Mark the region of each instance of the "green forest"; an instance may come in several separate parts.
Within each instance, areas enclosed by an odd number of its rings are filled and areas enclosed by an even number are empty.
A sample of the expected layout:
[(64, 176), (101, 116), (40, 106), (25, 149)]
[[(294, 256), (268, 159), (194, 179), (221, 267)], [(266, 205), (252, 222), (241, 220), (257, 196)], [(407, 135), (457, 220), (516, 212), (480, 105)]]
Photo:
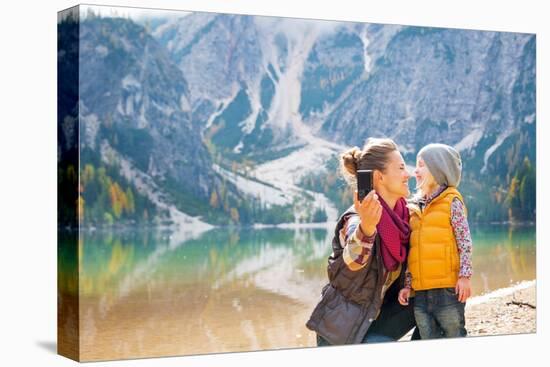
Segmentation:
[(86, 224), (101, 225), (101, 224), (112, 225), (116, 222), (147, 223), (152, 223), (152, 221), (158, 213), (155, 205), (148, 199), (134, 190), (124, 177), (120, 176), (119, 169), (114, 166), (107, 166), (102, 164), (98, 166), (91, 163), (85, 163), (81, 169), (80, 182), (79, 187), (78, 210), (80, 221)]

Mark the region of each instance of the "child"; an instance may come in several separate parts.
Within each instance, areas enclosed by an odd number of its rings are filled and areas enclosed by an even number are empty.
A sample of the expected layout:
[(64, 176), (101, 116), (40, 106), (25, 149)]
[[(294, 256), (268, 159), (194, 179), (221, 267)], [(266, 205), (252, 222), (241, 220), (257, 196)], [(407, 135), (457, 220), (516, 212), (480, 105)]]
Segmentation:
[(398, 298), (401, 305), (407, 305), (411, 290), (415, 290), (414, 312), (417, 325), (422, 339), (445, 337), (466, 337), (465, 320), (465, 303), (471, 293), (470, 278), (472, 274), (471, 258), (472, 244), (463, 198), (457, 189), (460, 181), (462, 164), (459, 153), (450, 146), (442, 144), (429, 144), (420, 150), (417, 156), (417, 165), (415, 171), (418, 192), (409, 204), (411, 232), (407, 279), (404, 287), (400, 292)]

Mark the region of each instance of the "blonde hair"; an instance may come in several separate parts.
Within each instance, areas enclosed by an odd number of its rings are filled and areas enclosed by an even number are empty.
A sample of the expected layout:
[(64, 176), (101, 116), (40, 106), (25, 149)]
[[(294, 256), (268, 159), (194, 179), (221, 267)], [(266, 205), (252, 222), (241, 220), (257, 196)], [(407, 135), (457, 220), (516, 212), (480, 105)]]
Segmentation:
[(388, 138), (368, 138), (363, 148), (353, 147), (341, 154), (341, 171), (345, 179), (350, 186), (355, 186), (357, 182), (356, 177), (357, 170), (378, 170), (384, 173), (390, 158), (389, 154), (394, 151), (398, 151), (398, 146), (394, 141)]
[[(422, 199), (426, 196), (427, 196), (428, 192), (424, 192), (420, 186), (418, 182), (417, 182), (415, 190), (416, 190), (414, 194), (410, 198), (409, 202), (415, 203), (419, 203), (421, 199)], [(436, 187), (437, 189), (438, 185), (428, 167), (426, 165), (426, 168), (432, 179), (432, 183), (431, 187)]]

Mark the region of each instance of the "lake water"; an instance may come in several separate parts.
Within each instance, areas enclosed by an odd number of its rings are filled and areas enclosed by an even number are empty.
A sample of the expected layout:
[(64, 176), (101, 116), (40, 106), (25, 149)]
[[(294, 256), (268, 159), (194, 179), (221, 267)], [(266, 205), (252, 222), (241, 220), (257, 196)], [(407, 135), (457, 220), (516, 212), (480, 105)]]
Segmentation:
[[(78, 259), (66, 254), (71, 241), (61, 240), (58, 251), (65, 262), (78, 261), (80, 268), (78, 284), (80, 296), (77, 306), (80, 311), (80, 351), (83, 359), (94, 360), (258, 350), (315, 346), (315, 336), (304, 325), (319, 298), (321, 288), (326, 282), (326, 262), (333, 230), (317, 229), (268, 229), (214, 229), (195, 238), (185, 233), (172, 233), (168, 231), (148, 231), (128, 233), (81, 233), (78, 242)], [(473, 266), (475, 274), (471, 280), (475, 296), (522, 281), (535, 279), (535, 227), (517, 228), (494, 226), (472, 229), (474, 248)], [(68, 305), (77, 288), (73, 277), (62, 267), (59, 279), (61, 303)], [(72, 325), (76, 320), (61, 320), (61, 325)]]

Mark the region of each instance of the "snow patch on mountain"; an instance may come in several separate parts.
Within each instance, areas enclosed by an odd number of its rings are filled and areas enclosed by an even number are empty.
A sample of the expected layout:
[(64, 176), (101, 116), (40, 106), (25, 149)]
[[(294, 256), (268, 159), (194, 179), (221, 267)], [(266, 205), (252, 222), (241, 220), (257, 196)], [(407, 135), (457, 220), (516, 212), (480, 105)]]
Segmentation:
[(260, 100), (261, 88), (259, 79), (252, 84), (248, 86), (247, 94), (251, 107), (252, 111), (250, 115), (244, 120), (239, 124), (239, 126), (243, 132), (243, 136), (250, 133), (254, 129), (257, 117), (262, 107)]
[(238, 88), (233, 88), (231, 95), (227, 98), (219, 100), (216, 102), (218, 107), (216, 111), (210, 115), (210, 116), (205, 125), (204, 129), (207, 130), (212, 124), (215, 119), (222, 114), (227, 107), (235, 98), (239, 90)]
[(524, 122), (528, 124), (532, 124), (535, 120), (536, 114), (534, 113), (530, 115), (529, 115), (524, 118)]
[(191, 111), (191, 108), (190, 103), (188, 99), (185, 95), (186, 94), (182, 94), (180, 97), (180, 108), (183, 112), (187, 112)]
[(103, 58), (107, 56), (109, 52), (107, 48), (103, 45), (97, 45), (95, 49), (97, 56), (101, 57)]
[(175, 112), (175, 109), (171, 107), (166, 105), (162, 105), (158, 103), (153, 100), (152, 103), (152, 104), (155, 108), (161, 112), (166, 116), (170, 116), (171, 114)]
[(149, 124), (149, 123), (145, 115), (145, 103), (142, 103), (140, 109), (140, 114), (138, 118), (138, 123), (137, 127), (141, 129), (146, 128)]
[(483, 136), (483, 129), (479, 128), (477, 128), (472, 131), (462, 139), (459, 143), (455, 144), (454, 148), (458, 151), (463, 151), (470, 150), (475, 147), (480, 140)]
[(169, 213), (171, 219), (175, 225), (183, 229), (191, 235), (196, 236), (203, 232), (213, 228), (213, 226), (200, 220), (199, 217), (193, 217), (186, 214), (177, 209), (174, 205), (166, 201), (165, 196), (162, 191), (154, 182), (152, 178), (137, 168), (127, 159), (110, 146), (106, 140), (102, 140), (100, 148), (101, 160), (108, 164), (118, 163), (120, 167), (120, 171), (123, 177), (133, 184), (137, 191), (141, 194), (145, 196), (155, 204), (161, 211), (165, 211)]
[[(258, 35), (263, 58), (263, 66), (266, 71), (271, 63), (277, 73), (278, 81), (275, 85), (275, 94), (268, 114), (269, 118), (265, 125), (271, 125), (281, 132), (301, 121), (299, 110), (301, 99), (301, 78), (305, 63), (313, 46), (319, 37), (335, 30), (340, 24), (336, 22), (259, 17), (255, 17), (254, 21), (259, 30)], [(281, 51), (277, 45), (276, 39), (277, 35), (283, 35), (287, 41), (286, 46), (286, 55), (281, 55)], [(279, 67), (281, 56), (286, 56), (284, 60), (285, 69)]]
[(307, 134), (303, 134), (310, 139), (308, 144), (302, 148), (293, 152), (286, 156), (263, 164), (258, 166), (252, 171), (251, 175), (262, 180), (270, 183), (285, 193), (295, 196), (302, 196), (302, 192), (306, 192), (314, 197), (314, 205), (318, 208), (324, 209), (327, 215), (327, 223), (336, 220), (338, 214), (332, 203), (324, 195), (300, 188), (297, 185), (305, 175), (312, 172), (317, 173), (326, 170), (325, 165), (326, 161), (338, 153), (344, 150), (345, 147), (325, 141)]
[(495, 143), (485, 152), (484, 157), (484, 165), (481, 170), (481, 173), (485, 173), (487, 169), (487, 167), (488, 161), (491, 156), (500, 146), (513, 132), (513, 130), (507, 130), (498, 136)]
[(137, 88), (139, 89), (141, 88), (141, 84), (140, 83), (133, 75), (129, 74), (123, 78), (121, 82), (124, 89), (128, 89), (131, 87)]
[(364, 27), (360, 35), (363, 45), (363, 52), (364, 66), (366, 73), (370, 73), (371, 69), (371, 64), (372, 60), (367, 50), (370, 42), (368, 35), (367, 27)]
[(127, 99), (126, 97), (126, 106), (124, 111), (126, 115), (133, 115), (134, 113), (133, 102), (132, 98), (128, 97)]
[(397, 25), (386, 25), (370, 24), (366, 24), (365, 26), (368, 37), (369, 43), (368, 41), (367, 49), (371, 63), (370, 62), (371, 67), (369, 71), (371, 71), (376, 62), (376, 60), (383, 56), (386, 52), (386, 48), (395, 35), (402, 30), (403, 26)]
[[(182, 17), (175, 18), (174, 18), (158, 27), (153, 31), (153, 37), (157, 39), (164, 37), (168, 31), (177, 30), (177, 34), (171, 39), (176, 39), (177, 43), (172, 41), (168, 43), (167, 48), (170, 52), (175, 48), (182, 48), (191, 42), (198, 32), (218, 16), (218, 14), (212, 13), (208, 13), (195, 12), (186, 15), (182, 13)], [(182, 23), (183, 16), (185, 19), (185, 27), (183, 28), (178, 26)]]
[(99, 131), (100, 124), (101, 124), (96, 114), (90, 114), (85, 116), (81, 115), (80, 119), (83, 129), (84, 134), (81, 134), (81, 139), (83, 135), (84, 144), (88, 146), (92, 149), (95, 149), (95, 143), (96, 137)]
[(279, 189), (275, 188), (264, 183), (252, 180), (241, 175), (227, 170), (214, 163), (212, 167), (214, 171), (221, 175), (229, 181), (237, 186), (238, 190), (257, 199), (258, 199), (267, 204), (284, 205), (290, 204), (292, 202), (292, 198)]

